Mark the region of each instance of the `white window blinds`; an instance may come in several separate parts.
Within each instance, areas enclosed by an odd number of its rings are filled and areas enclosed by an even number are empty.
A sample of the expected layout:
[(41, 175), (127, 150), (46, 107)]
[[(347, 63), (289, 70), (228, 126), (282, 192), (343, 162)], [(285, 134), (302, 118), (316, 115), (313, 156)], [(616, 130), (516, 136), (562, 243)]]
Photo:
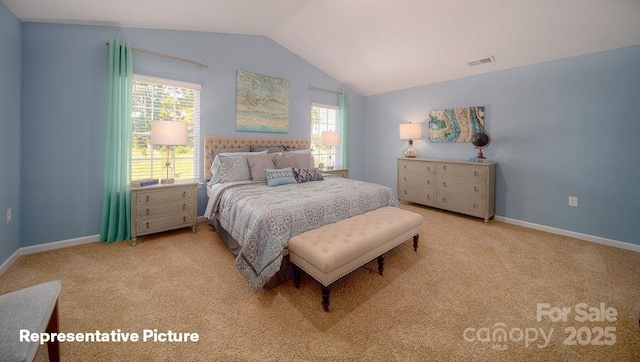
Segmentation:
[(160, 120), (167, 120), (183, 122), (187, 123), (189, 140), (187, 146), (176, 146), (175, 153), (171, 162), (176, 179), (200, 178), (199, 156), (200, 150), (200, 85), (178, 81), (139, 75), (134, 75), (132, 99), (132, 136), (131, 175), (132, 180), (147, 178), (164, 178), (165, 172), (166, 154), (164, 149), (151, 145), (150, 140), (151, 121)]

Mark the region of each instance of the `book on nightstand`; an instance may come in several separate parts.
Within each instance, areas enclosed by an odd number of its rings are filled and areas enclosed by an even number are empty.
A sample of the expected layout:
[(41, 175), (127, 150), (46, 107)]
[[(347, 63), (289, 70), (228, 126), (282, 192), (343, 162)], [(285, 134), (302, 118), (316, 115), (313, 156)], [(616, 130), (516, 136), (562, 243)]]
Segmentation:
[(132, 187), (141, 187), (159, 184), (159, 179), (155, 178), (145, 178), (147, 179), (143, 179), (132, 181), (131, 184)]

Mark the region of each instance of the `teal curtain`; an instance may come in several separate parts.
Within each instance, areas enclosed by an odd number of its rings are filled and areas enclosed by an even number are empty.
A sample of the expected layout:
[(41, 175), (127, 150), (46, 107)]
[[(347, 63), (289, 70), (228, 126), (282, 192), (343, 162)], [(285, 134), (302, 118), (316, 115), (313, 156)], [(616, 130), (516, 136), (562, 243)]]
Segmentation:
[(338, 97), (339, 113), (339, 120), (341, 136), (341, 158), (342, 162), (341, 167), (348, 168), (348, 155), (349, 145), (348, 141), (349, 120), (348, 94), (345, 92), (341, 92)]
[(132, 51), (129, 43), (115, 39), (111, 39), (109, 45), (109, 85), (105, 167), (103, 198), (102, 219), (100, 242), (112, 242), (130, 239), (131, 231), (131, 216), (130, 193), (127, 176), (128, 176), (131, 143), (132, 125), (131, 121), (132, 67)]

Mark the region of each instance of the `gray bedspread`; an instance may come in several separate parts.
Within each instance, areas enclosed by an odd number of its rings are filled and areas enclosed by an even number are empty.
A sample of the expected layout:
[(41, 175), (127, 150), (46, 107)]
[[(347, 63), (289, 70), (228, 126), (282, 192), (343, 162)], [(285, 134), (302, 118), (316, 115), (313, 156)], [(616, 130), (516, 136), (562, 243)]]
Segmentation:
[(218, 184), (208, 191), (210, 198), (205, 215), (209, 218), (217, 216), (222, 227), (230, 233), (241, 245), (241, 250), (236, 259), (236, 264), (241, 274), (245, 277), (253, 291), (259, 291), (280, 268), (282, 259), (287, 253), (287, 245), (290, 238), (309, 230), (385, 206), (399, 207), (397, 195), (389, 188), (381, 185), (336, 177), (326, 177), (324, 181), (318, 181), (269, 187), (264, 183), (250, 183)]

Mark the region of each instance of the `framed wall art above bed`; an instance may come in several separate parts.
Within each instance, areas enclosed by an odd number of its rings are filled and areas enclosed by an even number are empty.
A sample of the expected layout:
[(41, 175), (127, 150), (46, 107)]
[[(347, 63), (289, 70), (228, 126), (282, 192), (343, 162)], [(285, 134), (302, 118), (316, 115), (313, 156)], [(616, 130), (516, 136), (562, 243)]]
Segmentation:
[(236, 101), (236, 131), (270, 132), (287, 133), (289, 130), (289, 80), (263, 75), (242, 70), (237, 70)]

